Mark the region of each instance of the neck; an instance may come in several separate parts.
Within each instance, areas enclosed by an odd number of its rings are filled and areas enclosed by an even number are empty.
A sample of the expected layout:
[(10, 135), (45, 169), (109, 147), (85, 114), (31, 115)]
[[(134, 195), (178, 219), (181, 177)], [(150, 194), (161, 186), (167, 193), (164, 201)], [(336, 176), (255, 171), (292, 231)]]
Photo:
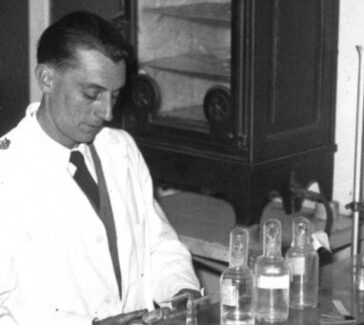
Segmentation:
[(74, 147), (78, 146), (78, 143), (72, 143), (68, 141), (62, 141), (62, 137), (52, 117), (49, 113), (49, 105), (50, 105), (46, 97), (44, 96), (43, 95), (40, 105), (36, 114), (37, 120), (41, 127), (44, 132), (51, 138), (55, 141), (64, 146), (70, 149), (74, 148)]

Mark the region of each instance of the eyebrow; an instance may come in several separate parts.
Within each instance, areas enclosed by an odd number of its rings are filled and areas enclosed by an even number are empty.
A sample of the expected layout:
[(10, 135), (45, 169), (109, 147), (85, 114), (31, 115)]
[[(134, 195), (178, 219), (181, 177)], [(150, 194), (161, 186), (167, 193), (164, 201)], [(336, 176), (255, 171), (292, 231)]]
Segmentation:
[[(108, 90), (108, 89), (100, 85), (93, 83), (89, 83), (91, 84), (85, 84), (84, 87), (85, 89), (94, 88), (96, 89), (105, 91)], [(120, 92), (120, 91), (123, 87), (123, 86), (114, 90), (112, 90), (113, 94), (115, 92)]]
[(106, 88), (100, 85), (92, 83), (85, 83), (84, 85), (83, 83), (83, 88), (93, 88), (103, 90), (107, 90)]

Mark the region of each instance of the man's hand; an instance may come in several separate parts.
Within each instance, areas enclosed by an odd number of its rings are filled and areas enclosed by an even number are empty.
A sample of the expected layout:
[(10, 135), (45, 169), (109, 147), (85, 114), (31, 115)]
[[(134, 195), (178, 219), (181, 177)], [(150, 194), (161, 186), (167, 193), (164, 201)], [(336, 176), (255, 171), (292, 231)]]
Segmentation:
[(121, 314), (103, 319), (101, 320), (94, 320), (91, 325), (127, 325), (130, 321), (141, 318), (147, 311), (146, 309), (142, 309), (144, 310), (140, 310), (134, 311), (129, 313)]
[(188, 299), (192, 299), (193, 300), (197, 299), (201, 297), (201, 293), (199, 291), (191, 289), (181, 289), (174, 297), (185, 294), (187, 297), (187, 299), (185, 300), (178, 300), (174, 302), (172, 302), (172, 306), (175, 308), (180, 308), (182, 304), (184, 307)]
[(180, 295), (185, 294), (189, 297), (188, 298), (195, 300), (193, 299), (197, 299), (201, 297), (201, 295), (200, 291), (195, 290), (191, 289), (183, 289), (179, 291), (175, 296), (179, 296)]

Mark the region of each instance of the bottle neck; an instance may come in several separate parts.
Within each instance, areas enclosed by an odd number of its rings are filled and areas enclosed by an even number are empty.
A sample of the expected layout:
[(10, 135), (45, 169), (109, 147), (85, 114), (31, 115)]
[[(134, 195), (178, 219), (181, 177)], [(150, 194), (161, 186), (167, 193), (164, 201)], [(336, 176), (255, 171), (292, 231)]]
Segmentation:
[(281, 257), (281, 237), (282, 231), (281, 222), (277, 219), (272, 218), (265, 221), (263, 225), (263, 250), (264, 256), (272, 258)]
[(294, 219), (293, 224), (292, 231), (293, 229), (293, 237), (292, 244), (291, 246), (295, 248), (301, 248), (303, 249), (307, 247), (311, 246), (311, 224), (309, 220), (304, 217), (298, 217)]
[(281, 257), (281, 246), (279, 241), (275, 241), (273, 240), (267, 242), (264, 248), (264, 256), (274, 258)]
[(247, 260), (248, 252), (249, 234), (247, 229), (237, 226), (230, 233), (229, 257), (229, 267), (241, 267), (246, 264)]
[(246, 263), (245, 257), (243, 256), (230, 256), (229, 263), (229, 267), (232, 268), (238, 268), (243, 267)]
[(310, 239), (305, 235), (298, 235), (296, 236), (295, 236), (292, 242), (292, 247), (298, 248), (302, 248), (310, 247)]

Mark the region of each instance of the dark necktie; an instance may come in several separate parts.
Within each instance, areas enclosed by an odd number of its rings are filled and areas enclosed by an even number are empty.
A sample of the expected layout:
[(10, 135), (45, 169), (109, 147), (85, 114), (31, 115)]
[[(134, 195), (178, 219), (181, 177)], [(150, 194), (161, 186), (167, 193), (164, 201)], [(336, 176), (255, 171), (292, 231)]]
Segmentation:
[(91, 175), (85, 163), (84, 158), (81, 152), (77, 151), (71, 151), (70, 161), (77, 167), (74, 177), (75, 181), (77, 182), (79, 186), (86, 195), (94, 208), (98, 213), (99, 207), (99, 191), (98, 186)]
[(77, 168), (77, 169), (73, 177), (88, 198), (105, 227), (111, 256), (120, 296), (122, 296), (121, 285), (121, 276), (117, 245), (117, 238), (111, 206), (109, 200), (106, 182), (104, 177), (100, 160), (93, 145), (91, 145), (90, 148), (94, 162), (99, 185), (97, 185), (90, 173), (84, 161), (84, 158), (81, 152), (72, 150), (70, 160)]

